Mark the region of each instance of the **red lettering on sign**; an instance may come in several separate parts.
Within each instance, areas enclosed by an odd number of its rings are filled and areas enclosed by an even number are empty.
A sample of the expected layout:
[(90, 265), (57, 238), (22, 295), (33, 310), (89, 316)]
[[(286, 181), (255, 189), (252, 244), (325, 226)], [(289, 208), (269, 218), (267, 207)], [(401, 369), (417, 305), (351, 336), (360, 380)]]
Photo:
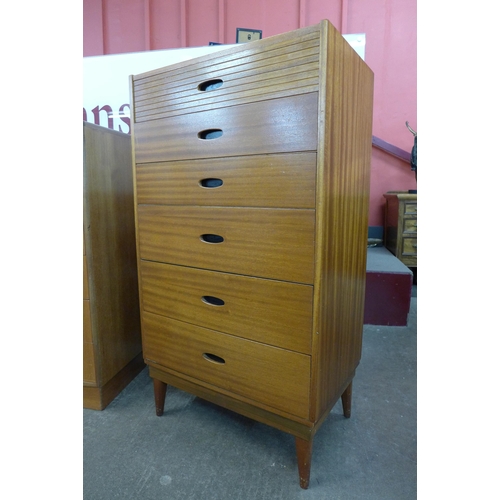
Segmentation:
[[(107, 128), (114, 129), (114, 118), (120, 118), (122, 123), (117, 122), (117, 130), (124, 133), (131, 134), (131, 127), (130, 118), (126, 112), (127, 109), (130, 110), (130, 104), (121, 104), (118, 114), (114, 114), (112, 107), (108, 105), (97, 106), (91, 110), (94, 118), (94, 124), (101, 125), (101, 113), (104, 112), (107, 119)], [(83, 121), (89, 121), (89, 117), (85, 108), (83, 108)], [(127, 129), (122, 125), (127, 125), (128, 129)], [(106, 126), (104, 123), (102, 126)]]
[(113, 128), (113, 119), (112, 117), (113, 111), (110, 105), (105, 105), (100, 108), (97, 105), (92, 111), (94, 115), (94, 122), (96, 125), (100, 125), (100, 112), (104, 110), (107, 114), (108, 120), (108, 128), (114, 129)]
[(120, 114), (120, 120), (125, 123), (128, 127), (128, 131), (125, 132), (122, 128), (120, 124), (119, 126), (119, 130), (126, 133), (130, 134), (131, 133), (130, 122), (130, 117), (126, 116), (122, 116), (125, 108), (128, 108), (130, 111), (130, 105), (128, 104), (123, 104), (120, 108), (119, 110)]

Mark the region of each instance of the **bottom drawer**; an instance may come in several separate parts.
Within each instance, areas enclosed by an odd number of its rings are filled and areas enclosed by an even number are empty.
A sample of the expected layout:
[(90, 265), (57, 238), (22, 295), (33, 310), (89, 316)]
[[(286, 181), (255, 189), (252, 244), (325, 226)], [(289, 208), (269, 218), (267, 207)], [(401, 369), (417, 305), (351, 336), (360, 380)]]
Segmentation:
[(303, 418), (308, 418), (310, 371), (310, 356), (254, 342), (168, 318), (145, 312), (143, 316), (143, 351), (146, 362), (152, 362), (241, 396), (263, 404)]

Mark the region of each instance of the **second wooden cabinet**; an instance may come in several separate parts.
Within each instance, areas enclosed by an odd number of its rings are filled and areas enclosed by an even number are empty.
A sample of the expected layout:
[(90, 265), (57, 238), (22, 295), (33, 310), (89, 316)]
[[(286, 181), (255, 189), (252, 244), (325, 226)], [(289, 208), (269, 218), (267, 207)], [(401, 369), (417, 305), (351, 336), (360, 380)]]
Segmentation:
[(83, 407), (102, 411), (144, 367), (141, 341), (134, 219), (134, 212), (131, 139), (129, 135), (89, 123), (83, 122), (83, 320)]

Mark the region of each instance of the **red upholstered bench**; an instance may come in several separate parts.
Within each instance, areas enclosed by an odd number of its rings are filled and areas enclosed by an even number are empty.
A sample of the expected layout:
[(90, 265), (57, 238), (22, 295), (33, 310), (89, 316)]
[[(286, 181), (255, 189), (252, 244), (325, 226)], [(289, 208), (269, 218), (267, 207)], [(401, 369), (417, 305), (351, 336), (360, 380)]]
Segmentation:
[(411, 298), (413, 281), (413, 272), (389, 251), (384, 247), (370, 247), (367, 252), (367, 266), (365, 300), (364, 324), (390, 326), (407, 326)]

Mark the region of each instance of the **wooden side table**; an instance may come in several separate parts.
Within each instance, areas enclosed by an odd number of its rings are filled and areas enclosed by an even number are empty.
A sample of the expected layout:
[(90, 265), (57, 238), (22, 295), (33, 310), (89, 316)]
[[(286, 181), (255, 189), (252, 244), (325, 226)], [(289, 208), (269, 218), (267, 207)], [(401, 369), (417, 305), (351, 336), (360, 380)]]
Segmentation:
[(412, 194), (402, 191), (390, 191), (384, 195), (386, 202), (384, 237), (384, 243), (387, 249), (390, 251), (408, 267), (417, 267), (417, 194)]

